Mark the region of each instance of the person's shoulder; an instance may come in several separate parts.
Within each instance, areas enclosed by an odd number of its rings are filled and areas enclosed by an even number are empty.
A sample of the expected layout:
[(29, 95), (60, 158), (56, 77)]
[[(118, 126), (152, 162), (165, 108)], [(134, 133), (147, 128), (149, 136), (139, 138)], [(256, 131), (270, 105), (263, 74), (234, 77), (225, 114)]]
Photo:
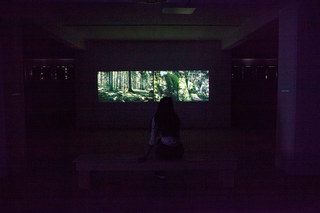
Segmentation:
[(156, 128), (158, 127), (158, 123), (156, 117), (153, 117), (152, 120), (152, 125), (155, 129)]

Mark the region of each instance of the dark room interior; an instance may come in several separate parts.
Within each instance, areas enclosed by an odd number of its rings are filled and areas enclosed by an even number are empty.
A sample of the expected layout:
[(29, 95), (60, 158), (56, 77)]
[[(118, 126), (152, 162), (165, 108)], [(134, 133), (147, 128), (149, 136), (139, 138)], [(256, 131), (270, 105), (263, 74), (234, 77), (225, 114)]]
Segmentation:
[[(320, 2), (316, 0), (83, 0), (6, 0), (0, 2), (0, 213), (80, 212), (100, 213), (107, 212), (264, 212), (320, 212), (320, 90)], [(143, 163), (138, 160), (144, 152), (150, 138), (152, 120), (158, 105), (158, 99), (170, 95), (174, 100), (174, 107), (181, 121), (180, 140), (184, 147), (184, 158), (177, 161), (160, 161), (151, 157)], [(164, 170), (166, 176), (155, 176), (156, 170)]]

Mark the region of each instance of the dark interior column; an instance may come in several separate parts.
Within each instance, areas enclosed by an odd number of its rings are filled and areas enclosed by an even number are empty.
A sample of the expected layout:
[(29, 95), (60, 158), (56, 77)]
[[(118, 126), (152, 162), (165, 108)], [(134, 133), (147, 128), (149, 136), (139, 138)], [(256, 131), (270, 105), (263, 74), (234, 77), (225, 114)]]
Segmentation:
[(2, 55), (1, 59), (2, 65), (2, 75), (4, 82), (3, 87), (2, 85), (4, 95), (0, 98), (4, 98), (4, 113), (5, 111), (4, 119), (5, 139), (7, 151), (6, 155), (7, 155), (8, 170), (10, 174), (16, 173), (22, 171), (26, 166), (26, 159), (25, 120), (24, 88), (23, 83), (23, 67), (22, 44), (22, 34), (21, 27), (14, 23), (6, 23), (1, 38), (2, 45), (1, 51)]
[[(8, 173), (7, 166), (7, 153), (6, 140), (6, 136), (5, 131), (6, 133), (5, 122), (5, 94), (4, 81), (5, 83), (4, 76), (4, 70), (3, 63), (4, 65), (3, 56), (4, 56), (3, 45), (2, 40), (0, 40), (0, 178), (4, 178), (7, 177)], [(4, 29), (3, 25), (4, 24), (0, 23), (0, 37), (2, 37)]]
[(219, 85), (216, 85), (215, 79), (212, 79), (213, 87), (215, 90), (217, 86), (220, 86), (222, 88), (217, 88), (222, 91), (218, 94), (214, 93), (212, 99), (213, 97), (213, 101), (219, 101), (218, 107), (221, 108), (221, 112), (225, 112), (224, 113), (221, 117), (221, 126), (226, 127), (230, 127), (231, 123), (231, 76), (232, 62), (232, 58), (231, 51), (229, 50), (225, 50), (221, 51), (221, 59), (219, 60), (219, 64), (217, 68), (217, 69), (221, 69), (220, 73), (215, 70), (214, 71), (214, 78), (216, 78), (220, 79), (221, 83)]
[(320, 86), (319, 82), (320, 76), (319, 70), (320, 64), (320, 43), (319, 2), (315, 1), (308, 1), (290, 5), (281, 11), (279, 17), (279, 65), (278, 88), (278, 110), (277, 133), (277, 151), (276, 162), (278, 167), (291, 174), (320, 174), (320, 139), (320, 133), (319, 129), (320, 125)]

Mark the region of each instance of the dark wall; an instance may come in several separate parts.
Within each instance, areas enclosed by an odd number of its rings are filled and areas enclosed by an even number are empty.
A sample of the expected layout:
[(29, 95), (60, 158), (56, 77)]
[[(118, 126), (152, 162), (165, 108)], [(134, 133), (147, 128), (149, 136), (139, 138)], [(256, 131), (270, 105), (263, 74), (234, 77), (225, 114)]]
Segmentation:
[[(0, 101), (2, 101), (0, 108), (2, 110), (1, 114), (2, 118), (0, 120), (0, 134), (1, 139), (0, 146), (3, 150), (0, 151), (0, 165), (1, 163), (0, 173), (6, 173), (11, 174), (20, 172), (25, 169), (26, 155), (25, 128), (24, 93), (23, 88), (22, 55), (21, 30), (14, 21), (9, 23), (0, 23), (0, 57), (1, 87)], [(8, 167), (7, 171), (3, 171)]]
[[(65, 129), (70, 126), (74, 125), (75, 103), (74, 80), (73, 74), (74, 70), (74, 65), (73, 60), (75, 50), (47, 31), (37, 26), (27, 25), (22, 27), (23, 62), (24, 80), (25, 103), (27, 131), (28, 136), (33, 136), (42, 132), (38, 129), (51, 128), (56, 128)], [(64, 67), (67, 67), (67, 73), (64, 73)], [(65, 80), (65, 74), (68, 77)]]
[(65, 161), (68, 156), (69, 146), (69, 140), (65, 140), (75, 123), (75, 97), (74, 60), (74, 49), (51, 34), (37, 26), (27, 25), (22, 25), (22, 32), (23, 74), (25, 108), (27, 155), (27, 161), (30, 168), (41, 166), (48, 166), (49, 163), (55, 163), (62, 158)]
[(164, 69), (177, 70), (200, 69), (209, 70), (210, 74), (210, 102), (176, 102), (175, 106), (185, 128), (191, 127), (208, 128), (220, 126), (228, 126), (230, 118), (230, 68), (225, 64), (231, 64), (229, 60), (228, 53), (222, 53), (220, 49), (220, 42), (212, 41), (92, 41), (87, 42), (87, 50), (78, 54), (76, 63), (77, 77), (77, 127), (123, 128), (147, 128), (156, 108), (157, 103), (98, 103), (97, 96), (97, 71), (122, 70), (160, 70)]
[(234, 127), (270, 128), (274, 129), (276, 122), (277, 94), (277, 59), (233, 59), (232, 65), (231, 102), (231, 111), (232, 117), (231, 122)]
[(273, 129), (275, 127), (277, 102), (277, 86), (278, 52), (279, 20), (277, 19), (270, 22), (247, 37), (247, 41), (232, 49), (232, 89), (231, 96), (232, 102), (231, 106), (232, 116), (232, 125), (237, 127), (264, 128), (269, 128)]
[(26, 120), (28, 133), (29, 135), (38, 134), (40, 128), (58, 128), (63, 129), (74, 125), (75, 104), (74, 79), (73, 77), (74, 69), (73, 59), (32, 59), (24, 61), (24, 84), (25, 98)]

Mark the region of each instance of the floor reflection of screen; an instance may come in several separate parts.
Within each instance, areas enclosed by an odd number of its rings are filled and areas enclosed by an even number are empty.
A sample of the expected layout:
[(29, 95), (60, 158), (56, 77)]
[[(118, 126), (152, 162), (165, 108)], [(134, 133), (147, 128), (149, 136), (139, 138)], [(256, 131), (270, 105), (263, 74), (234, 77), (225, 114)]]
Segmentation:
[(186, 102), (195, 101), (209, 101), (209, 70), (187, 70), (179, 71), (167, 70), (165, 71), (98, 71), (97, 76), (98, 94), (99, 102), (137, 102), (160, 101), (161, 98), (167, 96), (171, 97), (176, 101), (182, 101)]

